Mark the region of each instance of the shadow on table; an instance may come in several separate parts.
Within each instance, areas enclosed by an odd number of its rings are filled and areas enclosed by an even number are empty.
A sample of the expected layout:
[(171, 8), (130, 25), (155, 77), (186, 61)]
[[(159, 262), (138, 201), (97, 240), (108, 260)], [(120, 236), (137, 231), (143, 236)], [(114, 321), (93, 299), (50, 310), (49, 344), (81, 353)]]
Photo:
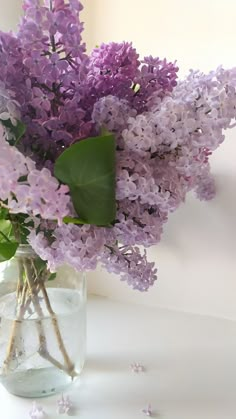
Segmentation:
[(116, 356), (110, 357), (105, 357), (93, 356), (95, 357), (90, 356), (89, 358), (88, 356), (85, 366), (85, 370), (88, 372), (102, 372), (107, 373), (112, 372), (110, 373), (119, 372), (126, 372), (130, 369), (130, 365), (126, 358), (120, 358)]

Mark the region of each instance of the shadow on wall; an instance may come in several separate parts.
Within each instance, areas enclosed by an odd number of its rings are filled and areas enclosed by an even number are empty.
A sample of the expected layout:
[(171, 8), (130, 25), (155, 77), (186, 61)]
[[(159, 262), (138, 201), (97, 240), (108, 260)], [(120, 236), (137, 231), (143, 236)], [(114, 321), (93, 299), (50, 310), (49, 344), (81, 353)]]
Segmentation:
[(118, 277), (108, 273), (98, 268), (96, 272), (88, 273), (90, 293), (106, 296), (118, 300), (137, 303), (152, 306), (159, 306), (184, 311), (236, 319), (236, 307), (235, 303), (236, 285), (236, 208), (235, 189), (236, 175), (218, 172), (215, 176), (217, 191), (216, 197), (212, 201), (200, 202), (191, 193), (185, 202), (175, 213), (171, 214), (168, 222), (165, 226), (161, 242), (148, 250), (150, 260), (155, 261), (158, 268), (158, 280), (153, 288), (147, 293), (143, 294), (132, 290), (124, 283), (120, 282)]
[(214, 246), (224, 246), (225, 251), (228, 247), (230, 252), (233, 247), (236, 251), (236, 181), (235, 177), (224, 173), (213, 176), (215, 177), (217, 193), (214, 199), (207, 202), (197, 200), (193, 194), (189, 195), (185, 203), (174, 213), (170, 215), (168, 222), (165, 226), (163, 235), (161, 245), (169, 249), (169, 251), (174, 251), (178, 253), (184, 250), (185, 252), (191, 251), (191, 247), (186, 246), (186, 240), (190, 239), (190, 243), (194, 242), (195, 246), (199, 246), (208, 248), (210, 242), (214, 242)]

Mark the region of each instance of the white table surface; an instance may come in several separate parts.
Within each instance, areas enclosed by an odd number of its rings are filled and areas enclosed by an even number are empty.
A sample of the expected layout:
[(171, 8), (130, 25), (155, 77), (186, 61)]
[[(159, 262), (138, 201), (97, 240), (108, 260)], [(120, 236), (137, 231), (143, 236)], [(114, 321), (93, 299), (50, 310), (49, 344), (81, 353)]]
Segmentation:
[[(88, 304), (88, 349), (87, 364), (79, 381), (66, 392), (77, 407), (76, 419), (137, 419), (146, 417), (141, 410), (150, 402), (155, 410), (155, 417), (159, 419), (236, 419), (236, 322), (154, 308), (143, 307), (139, 305), (115, 302), (104, 298), (92, 297)], [(0, 387), (0, 419), (30, 419), (28, 414), (32, 401), (11, 396), (4, 389)], [(56, 413), (56, 396), (47, 398), (38, 400), (39, 404), (43, 405), (50, 419), (65, 417)], [(132, 372), (129, 367), (132, 362), (139, 362), (146, 366), (146, 372), (137, 374)]]

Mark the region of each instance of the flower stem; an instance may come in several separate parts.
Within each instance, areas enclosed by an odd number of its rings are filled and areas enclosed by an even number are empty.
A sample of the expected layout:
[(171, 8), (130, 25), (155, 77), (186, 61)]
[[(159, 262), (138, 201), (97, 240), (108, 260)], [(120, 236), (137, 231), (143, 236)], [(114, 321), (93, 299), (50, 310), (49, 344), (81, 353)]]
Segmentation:
[(23, 294), (22, 289), (24, 278), (23, 279), (24, 271), (22, 262), (19, 258), (18, 262), (19, 272), (19, 276), (17, 286), (17, 294), (16, 292), (17, 300), (17, 318), (13, 322), (9, 342), (7, 348), (6, 357), (3, 364), (3, 372), (6, 374), (10, 368), (12, 363), (14, 360), (15, 352), (17, 345), (17, 340), (20, 333), (21, 326), (21, 322), (24, 316), (25, 310), (26, 312), (25, 300), (27, 292), (27, 288), (24, 289), (24, 298), (20, 301), (19, 301), (22, 294)]
[[(50, 39), (52, 50), (52, 52), (56, 52), (56, 44), (54, 35), (52, 35), (51, 34)], [(49, 4), (49, 8), (52, 13), (53, 11), (53, 4), (52, 0), (50, 0)]]
[[(76, 376), (72, 362), (65, 366), (63, 365), (53, 357), (50, 354), (47, 348), (46, 338), (42, 320), (44, 316), (42, 309), (39, 302), (38, 295), (35, 291), (35, 285), (32, 279), (32, 273), (29, 259), (25, 259), (23, 263), (25, 268), (26, 278), (28, 285), (33, 305), (38, 316), (38, 319), (36, 323), (39, 335), (39, 342), (40, 344), (39, 353), (43, 358), (47, 360), (59, 369), (63, 370), (67, 373), (72, 377)], [(64, 348), (64, 355), (67, 355), (66, 360), (68, 362), (69, 358), (65, 350), (64, 344), (59, 331), (58, 325), (56, 322), (57, 328), (57, 338), (59, 335), (61, 339), (60, 344)]]
[[(15, 369), (14, 362), (16, 358), (16, 352), (19, 348), (18, 347), (19, 340), (18, 339), (21, 335), (21, 327), (24, 316), (31, 303), (32, 303), (35, 311), (38, 317), (35, 322), (39, 338), (39, 347), (38, 351), (39, 355), (57, 368), (63, 371), (73, 379), (77, 375), (73, 364), (66, 350), (60, 330), (56, 315), (52, 308), (46, 289), (44, 282), (43, 274), (38, 272), (33, 259), (18, 257), (19, 276), (16, 295), (17, 301), (17, 313), (16, 318), (13, 322), (9, 342), (7, 348), (6, 357), (3, 366), (3, 373), (7, 374), (10, 369)], [(64, 360), (64, 364), (63, 364), (53, 357), (50, 353), (47, 346), (47, 341), (43, 322), (44, 316), (39, 297), (39, 293), (41, 290), (46, 307), (50, 315), (58, 344)]]
[(44, 283), (40, 283), (42, 292), (49, 314), (50, 314), (53, 326), (61, 353), (62, 353), (67, 370), (73, 378), (76, 374), (74, 369), (74, 365), (70, 359), (65, 347), (60, 331), (57, 318), (51, 306), (46, 289)]

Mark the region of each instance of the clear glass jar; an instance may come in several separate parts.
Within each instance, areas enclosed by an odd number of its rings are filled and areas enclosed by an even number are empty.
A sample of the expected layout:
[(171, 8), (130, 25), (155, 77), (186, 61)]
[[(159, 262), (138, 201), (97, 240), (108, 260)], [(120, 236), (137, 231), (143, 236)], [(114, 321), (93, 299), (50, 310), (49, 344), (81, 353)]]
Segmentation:
[(78, 377), (82, 370), (85, 359), (86, 333), (86, 283), (84, 274), (76, 272), (73, 268), (66, 266), (59, 269), (56, 275), (51, 275), (45, 264), (33, 251), (29, 245), (20, 245), (14, 258), (9, 261), (0, 264), (0, 381), (10, 393), (24, 397), (42, 397), (61, 392)]

